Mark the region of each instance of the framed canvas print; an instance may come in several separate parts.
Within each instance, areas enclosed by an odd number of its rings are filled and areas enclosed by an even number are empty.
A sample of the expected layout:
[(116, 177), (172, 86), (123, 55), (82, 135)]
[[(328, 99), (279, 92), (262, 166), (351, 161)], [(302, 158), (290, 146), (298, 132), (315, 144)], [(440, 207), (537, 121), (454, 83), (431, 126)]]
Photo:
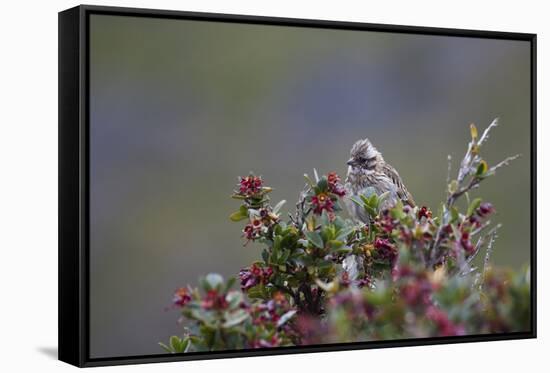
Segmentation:
[(80, 6), (59, 13), (59, 359), (78, 366), (122, 364), (528, 338), (536, 337), (535, 149), (536, 35), (527, 34), (89, 6)]

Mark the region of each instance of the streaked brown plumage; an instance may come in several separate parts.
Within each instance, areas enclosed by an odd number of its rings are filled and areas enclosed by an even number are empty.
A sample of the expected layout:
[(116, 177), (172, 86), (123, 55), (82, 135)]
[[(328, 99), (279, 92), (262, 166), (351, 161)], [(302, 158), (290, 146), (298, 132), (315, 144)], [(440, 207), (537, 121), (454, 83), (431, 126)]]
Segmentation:
[[(392, 207), (400, 200), (405, 204), (414, 207), (415, 203), (413, 197), (408, 191), (397, 171), (389, 164), (385, 162), (380, 152), (372, 145), (368, 139), (364, 139), (356, 142), (353, 146), (350, 153), (351, 157), (348, 161), (348, 171), (345, 186), (348, 196), (353, 197), (357, 197), (368, 192), (368, 188), (374, 189), (375, 193), (379, 195), (386, 192), (390, 192), (388, 196), (381, 205), (381, 209), (386, 209)], [(345, 203), (352, 217), (363, 222), (368, 222), (368, 217), (362, 209), (349, 199), (346, 199)]]

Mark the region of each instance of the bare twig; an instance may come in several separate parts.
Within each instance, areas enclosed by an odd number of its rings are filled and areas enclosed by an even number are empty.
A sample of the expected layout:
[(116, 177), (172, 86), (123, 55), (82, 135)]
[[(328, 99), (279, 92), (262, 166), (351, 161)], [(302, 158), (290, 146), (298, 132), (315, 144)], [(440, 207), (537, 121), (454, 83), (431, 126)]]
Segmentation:
[(450, 154), (447, 156), (448, 164), (447, 175), (446, 182), (447, 187), (451, 181), (450, 177), (452, 166), (452, 156)]
[(478, 278), (479, 283), (478, 286), (479, 291), (483, 290), (484, 281), (486, 273), (490, 267), (490, 257), (492, 253), (494, 244), (496, 240), (497, 236), (497, 230), (502, 226), (499, 224), (493, 229), (491, 233), (489, 242), (487, 246), (484, 260), (482, 272)]
[[(465, 154), (460, 164), (458, 172), (457, 179), (451, 181), (450, 173), (451, 169), (451, 157), (448, 155), (448, 172), (447, 176), (448, 194), (446, 202), (443, 206), (443, 211), (442, 218), (435, 236), (433, 243), (427, 253), (429, 259), (428, 264), (433, 266), (438, 261), (439, 249), (443, 240), (443, 227), (450, 221), (452, 208), (456, 201), (462, 196), (479, 187), (479, 184), (488, 176), (494, 174), (497, 169), (509, 165), (510, 162), (518, 158), (520, 154), (509, 157), (492, 167), (488, 169), (486, 164), (479, 155), (479, 147), (488, 140), (490, 131), (498, 125), (498, 117), (491, 122), (491, 123), (483, 132), (479, 140), (477, 137), (477, 130), (474, 124), (471, 125), (471, 131), (472, 137)], [(481, 232), (480, 228), (476, 233)]]
[(498, 169), (504, 166), (508, 166), (510, 163), (512, 161), (522, 156), (520, 155), (522, 154), (516, 154), (516, 155), (508, 157), (494, 166), (490, 168), (488, 172), (492, 173), (496, 171)]
[(484, 259), (484, 263), (483, 272), (485, 273), (490, 267), (490, 257), (492, 253), (493, 249), (494, 243), (496, 240), (498, 227), (499, 229), (501, 225), (499, 223), (499, 225), (495, 227), (491, 234), (490, 240), (487, 247), (486, 252), (485, 258)]
[(472, 236), (476, 235), (480, 233), (491, 225), (491, 221), (489, 220), (484, 223), (478, 228), (472, 231), (471, 234)]
[[(487, 235), (480, 236), (476, 244), (474, 251), (471, 256), (470, 256), (466, 259), (464, 264), (460, 269), (458, 272), (462, 276), (463, 276), (472, 272), (468, 269), (472, 268), (470, 266), (473, 261), (477, 256), (485, 242)], [(469, 271), (466, 273), (464, 272)]]
[(289, 216), (292, 222), (296, 227), (300, 230), (305, 222), (305, 218), (311, 211), (311, 209), (305, 210), (305, 205), (306, 201), (305, 200), (308, 192), (310, 191), (311, 187), (310, 185), (306, 184), (303, 191), (300, 194), (300, 196), (296, 204), (296, 211), (293, 217), (289, 212)]
[(497, 126), (498, 126), (498, 124), (499, 118), (495, 118), (491, 123), (484, 131), (478, 142), (478, 146), (480, 146), (487, 140), (489, 136), (489, 131), (490, 133), (491, 129)]
[[(464, 266), (460, 269), (459, 274), (464, 275), (472, 272), (464, 273), (468, 269), (470, 265), (480, 252), (488, 237), (492, 239), (488, 242), (492, 246), (491, 240), (494, 241), (494, 236), (496, 232), (501, 226), (501, 224), (498, 224), (488, 232), (479, 238), (476, 244), (474, 251), (466, 260)], [(478, 233), (485, 228), (491, 223), (486, 221), (486, 224), (477, 230)]]

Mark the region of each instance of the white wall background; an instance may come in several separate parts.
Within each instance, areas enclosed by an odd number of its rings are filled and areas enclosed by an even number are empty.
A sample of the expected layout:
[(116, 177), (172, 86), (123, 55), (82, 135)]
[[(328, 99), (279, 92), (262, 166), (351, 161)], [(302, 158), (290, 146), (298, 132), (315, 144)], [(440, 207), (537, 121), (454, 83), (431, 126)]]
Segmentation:
[[(30, 371), (68, 371), (74, 368), (56, 360), (57, 346), (57, 12), (78, 4), (78, 1), (12, 1), (2, 3), (0, 27), (0, 333), (0, 370), (7, 372)], [(269, 357), (116, 367), (108, 368), (112, 371), (202, 371), (278, 372), (282, 370), (328, 372), (347, 370), (417, 372), (433, 371), (456, 372), (472, 371), (516, 372), (537, 367), (547, 368), (549, 347), (548, 290), (550, 270), (545, 270), (548, 260), (547, 248), (550, 240), (543, 229), (549, 222), (549, 200), (544, 197), (549, 180), (550, 149), (546, 145), (550, 139), (545, 124), (548, 119), (550, 60), (550, 25), (544, 1), (465, 0), (457, 1), (397, 0), (384, 2), (350, 1), (325, 2), (289, 1), (202, 0), (184, 1), (95, 1), (94, 4), (211, 12), (335, 20), (538, 33), (538, 156), (539, 220), (538, 249), (539, 338), (535, 340), (496, 342)]]

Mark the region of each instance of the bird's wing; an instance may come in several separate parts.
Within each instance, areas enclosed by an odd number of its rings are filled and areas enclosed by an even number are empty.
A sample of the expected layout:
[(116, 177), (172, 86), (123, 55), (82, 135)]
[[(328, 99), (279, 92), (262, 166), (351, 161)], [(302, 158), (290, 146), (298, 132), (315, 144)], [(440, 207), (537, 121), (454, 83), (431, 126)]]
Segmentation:
[(397, 194), (400, 199), (405, 203), (413, 207), (417, 206), (412, 196), (408, 191), (397, 171), (393, 167), (387, 163), (384, 163), (382, 167), (385, 174), (389, 176), (397, 188)]

